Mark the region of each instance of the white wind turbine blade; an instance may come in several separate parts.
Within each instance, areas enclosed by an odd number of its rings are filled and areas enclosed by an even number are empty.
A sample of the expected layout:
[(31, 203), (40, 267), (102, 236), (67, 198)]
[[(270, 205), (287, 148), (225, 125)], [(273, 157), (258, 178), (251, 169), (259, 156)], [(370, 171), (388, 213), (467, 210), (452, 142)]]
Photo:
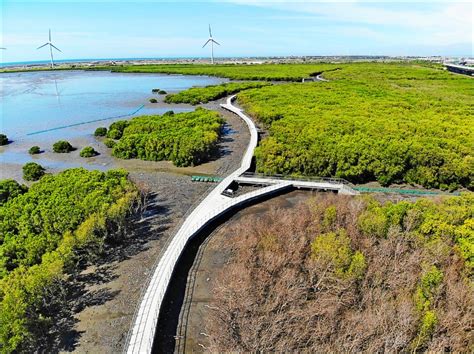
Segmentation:
[(50, 44), (51, 46), (57, 50), (57, 51), (62, 52), (62, 51), (51, 43)]
[(213, 40), (209, 39), (208, 39), (202, 47), (203, 48), (210, 42)]
[(212, 37), (211, 27), (209, 23), (209, 35), (211, 39)]
[(220, 46), (220, 44), (216, 41), (214, 39), (210, 39), (213, 40), (211, 41)]
[(48, 43), (46, 43), (41, 46), (36, 49), (39, 49), (48, 45), (50, 44)]
[(49, 42), (51, 42), (51, 29), (49, 29)]

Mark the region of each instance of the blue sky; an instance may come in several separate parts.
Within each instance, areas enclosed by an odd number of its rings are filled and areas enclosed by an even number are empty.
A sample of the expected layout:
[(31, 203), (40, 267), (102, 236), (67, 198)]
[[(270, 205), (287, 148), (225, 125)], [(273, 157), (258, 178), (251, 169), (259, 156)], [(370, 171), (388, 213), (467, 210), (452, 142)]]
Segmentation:
[(1, 18), (1, 46), (9, 48), (1, 53), (5, 62), (48, 59), (48, 49), (36, 50), (38, 46), (46, 42), (48, 29), (52, 28), (53, 42), (64, 52), (56, 54), (56, 59), (147, 57), (175, 57), (208, 56), (208, 50), (200, 48), (207, 38), (207, 24), (211, 23), (214, 36), (222, 45), (216, 49), (216, 56), (321, 55), (434, 55), (473, 56), (473, 2), (434, 1), (414, 3), (406, 1), (391, 2), (283, 1), (262, 1), (243, 0), (198, 2), (194, 1), (140, 1), (130, 2), (108, 1), (56, 1), (48, 2), (3, 0)]

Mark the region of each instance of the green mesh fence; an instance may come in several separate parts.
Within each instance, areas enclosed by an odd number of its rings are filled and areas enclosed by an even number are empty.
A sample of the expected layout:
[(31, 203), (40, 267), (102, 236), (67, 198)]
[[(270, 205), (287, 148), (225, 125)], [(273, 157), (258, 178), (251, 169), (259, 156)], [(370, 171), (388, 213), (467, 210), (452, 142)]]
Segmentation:
[(452, 192), (452, 193), (432, 191), (423, 190), (409, 189), (402, 189), (382, 187), (362, 187), (352, 186), (353, 189), (363, 193), (392, 193), (396, 194), (415, 195), (459, 195), (459, 192)]
[(195, 182), (205, 182), (218, 183), (222, 181), (224, 179), (220, 177), (210, 176), (205, 176), (193, 175), (192, 177), (191, 175), (191, 180)]

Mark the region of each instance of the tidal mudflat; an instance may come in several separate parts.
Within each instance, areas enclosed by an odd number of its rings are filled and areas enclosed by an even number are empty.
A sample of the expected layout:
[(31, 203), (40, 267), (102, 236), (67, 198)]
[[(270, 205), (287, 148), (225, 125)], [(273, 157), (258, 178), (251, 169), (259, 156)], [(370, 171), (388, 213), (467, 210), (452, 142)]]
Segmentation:
[[(2, 108), (0, 115), (0, 131), (8, 136), (13, 143), (0, 147), (0, 162), (2, 166), (0, 178), (21, 178), (21, 166), (27, 162), (34, 161), (53, 171), (71, 167), (83, 166), (87, 168), (104, 169), (121, 166), (110, 155), (105, 147), (92, 134), (98, 126), (107, 126), (116, 120), (146, 114), (162, 114), (170, 109), (177, 112), (194, 110), (190, 105), (171, 105), (163, 102), (163, 95), (152, 94), (152, 89), (157, 88), (173, 93), (195, 86), (203, 86), (220, 83), (227, 80), (202, 76), (193, 76), (150, 74), (125, 74), (105, 72), (63, 71), (49, 72), (9, 73), (0, 75)], [(56, 154), (52, 152), (52, 144), (59, 139), (67, 139), (78, 150), (69, 154)], [(92, 159), (79, 158), (80, 149), (89, 144), (102, 154)], [(34, 145), (40, 146), (43, 153), (31, 157), (27, 150)], [(149, 103), (151, 97), (157, 98), (158, 103)]]

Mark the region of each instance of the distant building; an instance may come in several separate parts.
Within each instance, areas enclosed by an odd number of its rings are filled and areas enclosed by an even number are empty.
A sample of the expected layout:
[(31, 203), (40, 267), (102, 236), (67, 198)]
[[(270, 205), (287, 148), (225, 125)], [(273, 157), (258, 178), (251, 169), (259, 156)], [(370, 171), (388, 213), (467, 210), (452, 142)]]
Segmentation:
[(470, 76), (474, 76), (474, 67), (463, 65), (447, 63), (444, 64), (447, 70), (452, 72), (466, 75)]

